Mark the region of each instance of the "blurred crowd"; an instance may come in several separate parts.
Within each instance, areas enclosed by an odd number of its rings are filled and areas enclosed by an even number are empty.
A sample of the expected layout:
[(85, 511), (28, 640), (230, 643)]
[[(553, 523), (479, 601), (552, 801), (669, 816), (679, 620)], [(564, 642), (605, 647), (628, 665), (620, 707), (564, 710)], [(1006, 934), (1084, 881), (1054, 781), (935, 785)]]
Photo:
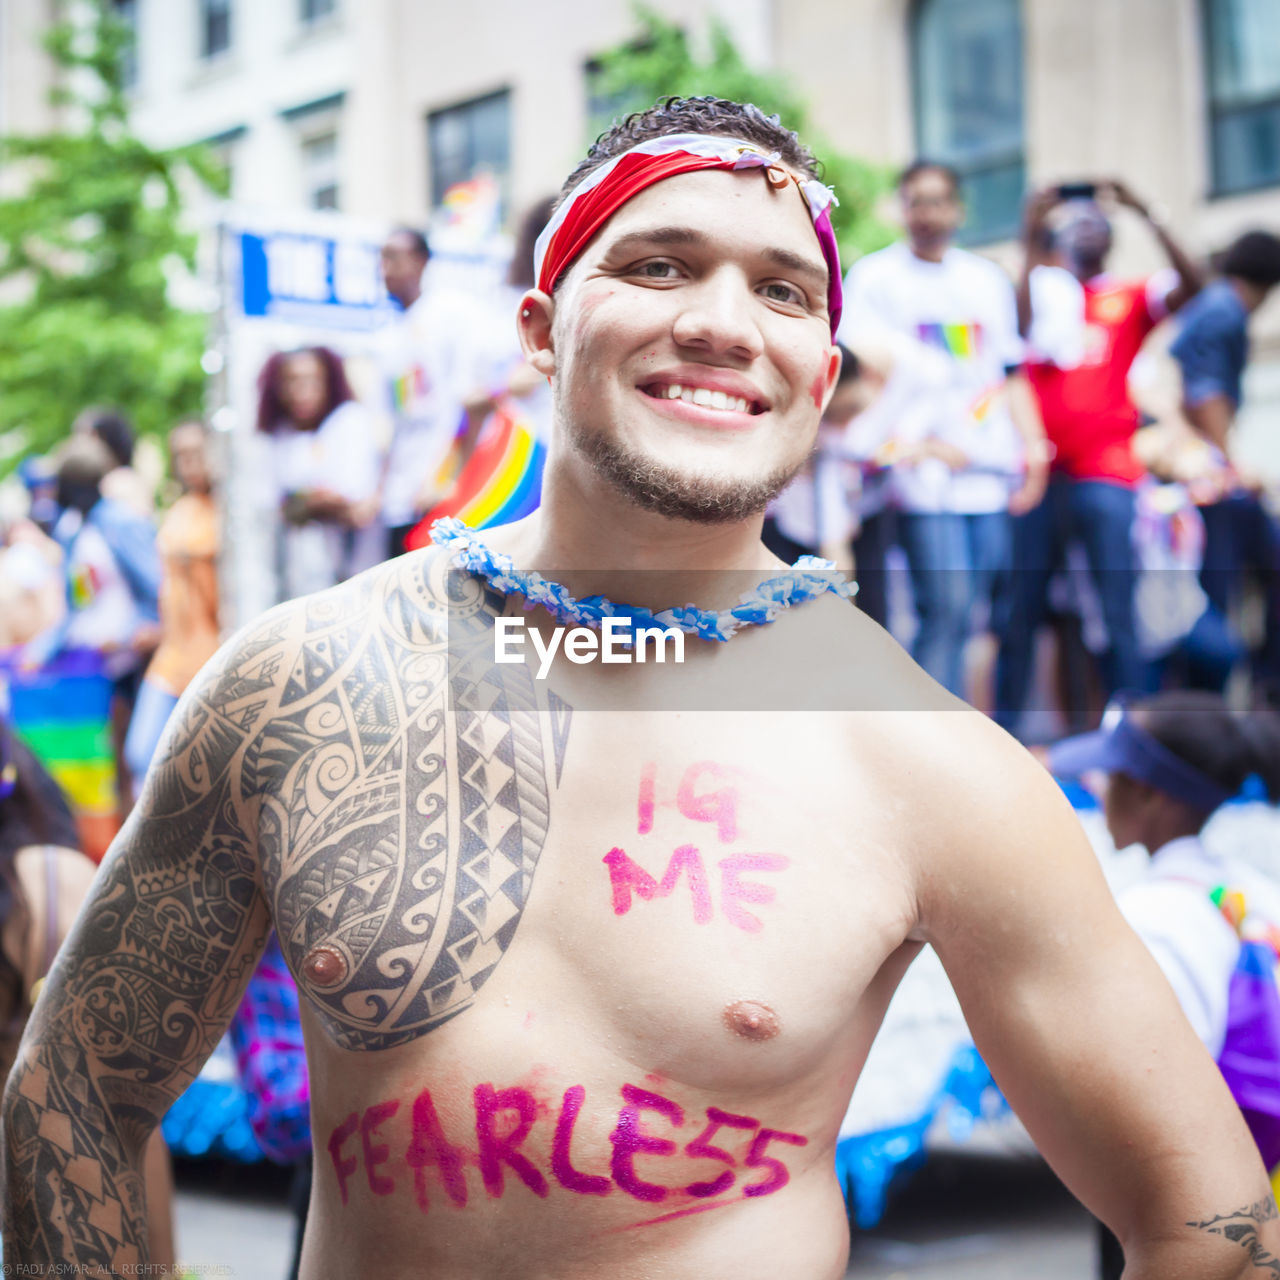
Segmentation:
[[(945, 166), (922, 161), (904, 170), (899, 185), (906, 239), (857, 261), (847, 275), (840, 338), (846, 349), (844, 376), (825, 418), (813, 462), (771, 509), (765, 540), (784, 558), (817, 550), (855, 569), (861, 606), (905, 642), (930, 675), (1030, 739), (1093, 725), (1113, 693), (1187, 687), (1224, 692), (1234, 676), (1260, 693), (1280, 679), (1280, 494), (1235, 458), (1233, 431), (1249, 357), (1248, 321), (1280, 279), (1280, 238), (1250, 230), (1202, 265), (1126, 183), (1116, 180), (1070, 183), (1032, 193), (1027, 203), (1018, 277), (953, 243), (964, 222), (957, 176)], [(1145, 278), (1122, 278), (1107, 270), (1117, 216), (1140, 220), (1168, 262)], [(1162, 327), (1173, 331), (1170, 343), (1146, 340)]]
[[(1280, 679), (1280, 542), (1276, 496), (1233, 455), (1232, 423), (1241, 403), (1250, 318), (1280, 279), (1280, 240), (1263, 230), (1244, 233), (1207, 264), (1197, 261), (1126, 183), (1100, 180), (1053, 186), (1028, 197), (1018, 275), (954, 244), (965, 218), (956, 175), (942, 164), (916, 162), (899, 181), (905, 240), (855, 261), (846, 278), (842, 373), (809, 463), (769, 509), (765, 542), (785, 560), (820, 552), (857, 575), (860, 607), (898, 636), (936, 680), (1029, 739), (1091, 726), (1115, 691), (1191, 687), (1223, 692), (1233, 680), (1262, 693)], [(546, 199), (525, 215), (502, 296), (481, 302), (454, 288), (432, 288), (431, 248), (418, 230), (397, 228), (381, 248), (382, 278), (398, 309), (375, 340), (373, 390), (357, 399), (342, 358), (322, 345), (272, 354), (259, 373), (256, 429), (279, 599), (324, 588), (424, 540), (431, 517), (455, 513), (480, 442), (514, 411), (543, 451), (550, 443), (550, 389), (522, 362), (510, 316), (531, 279), (532, 246), (551, 211)], [(6, 523), (0, 557), (0, 653), (11, 667), (34, 668), (68, 650), (96, 652), (111, 684), (111, 731), (120, 813), (126, 813), (178, 696), (219, 642), (220, 515), (215, 440), (200, 421), (178, 423), (168, 437), (170, 484), (158, 516), (155, 486), (134, 467), (135, 433), (121, 409), (86, 408), (56, 453), (23, 461), (27, 514)], [(1143, 221), (1168, 264), (1144, 278), (1120, 278), (1107, 270), (1117, 216)], [(1173, 376), (1160, 376), (1146, 339), (1167, 326), (1173, 341), (1155, 343)]]
[[(1276, 494), (1234, 457), (1232, 423), (1241, 404), (1250, 318), (1280, 279), (1280, 240), (1263, 230), (1246, 233), (1202, 264), (1121, 180), (1051, 186), (1028, 197), (1018, 275), (954, 244), (965, 217), (955, 173), (925, 161), (904, 170), (899, 185), (905, 240), (855, 261), (846, 278), (842, 375), (809, 463), (769, 509), (765, 542), (785, 560), (820, 552), (857, 575), (860, 607), (898, 636), (936, 680), (1030, 739), (1089, 727), (1115, 691), (1186, 687), (1225, 691), (1232, 680), (1262, 692), (1280, 679), (1280, 542)], [(522, 362), (510, 316), (531, 279), (532, 247), (551, 210), (546, 199), (526, 213), (502, 294), (483, 303), (454, 288), (433, 288), (428, 241), (410, 227), (392, 231), (381, 250), (383, 281), (399, 308), (376, 338), (373, 390), (357, 399), (342, 358), (322, 345), (272, 354), (259, 373), (256, 427), (279, 599), (324, 588), (422, 541), (432, 516), (453, 513), (479, 444), (504, 409), (515, 412), (543, 450), (550, 444), (550, 389)], [(218, 644), (220, 525), (216, 440), (199, 421), (178, 423), (169, 436), (169, 486), (158, 516), (155, 484), (134, 467), (135, 437), (125, 411), (92, 407), (80, 414), (58, 451), (22, 462), (28, 511), (5, 525), (0, 561), (0, 653), (11, 666), (38, 667), (63, 650), (95, 651), (112, 686), (111, 729), (121, 814), (127, 811), (178, 696)], [(1143, 221), (1168, 264), (1145, 278), (1120, 278), (1107, 270), (1116, 217)], [(1174, 334), (1154, 359), (1146, 339), (1164, 327)]]

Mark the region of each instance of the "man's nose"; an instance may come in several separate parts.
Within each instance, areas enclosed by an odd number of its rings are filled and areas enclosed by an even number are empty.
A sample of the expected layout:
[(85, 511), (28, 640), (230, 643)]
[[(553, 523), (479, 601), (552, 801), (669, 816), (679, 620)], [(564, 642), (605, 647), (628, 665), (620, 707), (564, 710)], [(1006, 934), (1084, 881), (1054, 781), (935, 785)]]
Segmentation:
[(755, 312), (758, 303), (745, 280), (737, 271), (727, 270), (718, 271), (680, 291), (681, 309), (673, 326), (673, 338), (678, 345), (691, 347), (720, 355), (751, 359), (762, 353), (763, 340)]

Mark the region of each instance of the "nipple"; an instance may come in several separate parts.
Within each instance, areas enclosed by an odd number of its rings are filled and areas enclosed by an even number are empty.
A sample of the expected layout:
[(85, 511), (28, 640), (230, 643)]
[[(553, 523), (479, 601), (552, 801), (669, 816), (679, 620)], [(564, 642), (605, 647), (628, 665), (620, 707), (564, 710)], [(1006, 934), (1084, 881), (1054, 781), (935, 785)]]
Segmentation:
[(347, 962), (343, 955), (334, 947), (327, 945), (318, 945), (309, 951), (303, 961), (303, 971), (306, 977), (317, 986), (324, 987), (332, 986), (342, 981), (347, 975)]
[(723, 1018), (728, 1029), (745, 1039), (758, 1042), (771, 1039), (777, 1035), (780, 1029), (779, 1019), (772, 1009), (760, 1002), (749, 1000), (739, 1000), (726, 1007)]

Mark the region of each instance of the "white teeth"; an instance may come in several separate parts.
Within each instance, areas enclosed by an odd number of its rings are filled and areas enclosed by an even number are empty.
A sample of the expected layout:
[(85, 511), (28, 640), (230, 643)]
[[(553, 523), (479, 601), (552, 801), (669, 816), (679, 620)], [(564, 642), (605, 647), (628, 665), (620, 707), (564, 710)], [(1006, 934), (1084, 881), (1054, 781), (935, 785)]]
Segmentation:
[(750, 409), (749, 401), (743, 397), (733, 397), (721, 391), (715, 391), (704, 388), (687, 387), (680, 384), (669, 384), (660, 394), (660, 398), (679, 399), (683, 402), (722, 411), (745, 413)]

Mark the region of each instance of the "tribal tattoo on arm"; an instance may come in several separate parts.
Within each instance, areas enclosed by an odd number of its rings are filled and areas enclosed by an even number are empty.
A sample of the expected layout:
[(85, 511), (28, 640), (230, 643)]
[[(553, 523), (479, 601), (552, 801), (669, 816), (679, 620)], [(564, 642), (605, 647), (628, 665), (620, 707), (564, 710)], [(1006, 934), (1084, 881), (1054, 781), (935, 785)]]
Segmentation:
[(71, 1263), (109, 1275), (146, 1260), (146, 1229), (141, 1160), (148, 1135), (212, 1050), (235, 1009), (270, 927), (256, 864), (253, 799), (243, 769), (243, 749), (268, 711), (287, 624), (275, 618), (216, 658), (179, 706), (163, 755), (152, 770), (139, 807), (113, 845), (47, 981), (5, 1089), (3, 1128), (5, 1192), (4, 1253), (5, 1265)]
[(422, 1036), (464, 1011), (507, 950), (527, 903), (568, 741), (569, 708), (536, 688), (528, 667), (494, 666), (491, 630), (506, 601), (437, 555), (409, 556), (328, 592), (280, 607), (225, 651), (181, 702), (166, 754), (150, 774), (142, 803), (108, 855), (89, 902), (51, 976), (6, 1089), (3, 1130), (6, 1174), (5, 1261), (43, 1263), (65, 1260), (111, 1268), (146, 1259), (140, 1161), (146, 1136), (200, 1068), (232, 1016), (273, 923), (300, 990), (332, 1041), (349, 1050), (379, 1050)]
[(1280, 1277), (1280, 1257), (1261, 1243), (1260, 1232), (1262, 1225), (1280, 1218), (1274, 1197), (1269, 1196), (1233, 1213), (1221, 1215), (1202, 1221), (1192, 1221), (1185, 1225), (1223, 1238), (1246, 1249), (1254, 1269), (1258, 1274), (1273, 1277)]

